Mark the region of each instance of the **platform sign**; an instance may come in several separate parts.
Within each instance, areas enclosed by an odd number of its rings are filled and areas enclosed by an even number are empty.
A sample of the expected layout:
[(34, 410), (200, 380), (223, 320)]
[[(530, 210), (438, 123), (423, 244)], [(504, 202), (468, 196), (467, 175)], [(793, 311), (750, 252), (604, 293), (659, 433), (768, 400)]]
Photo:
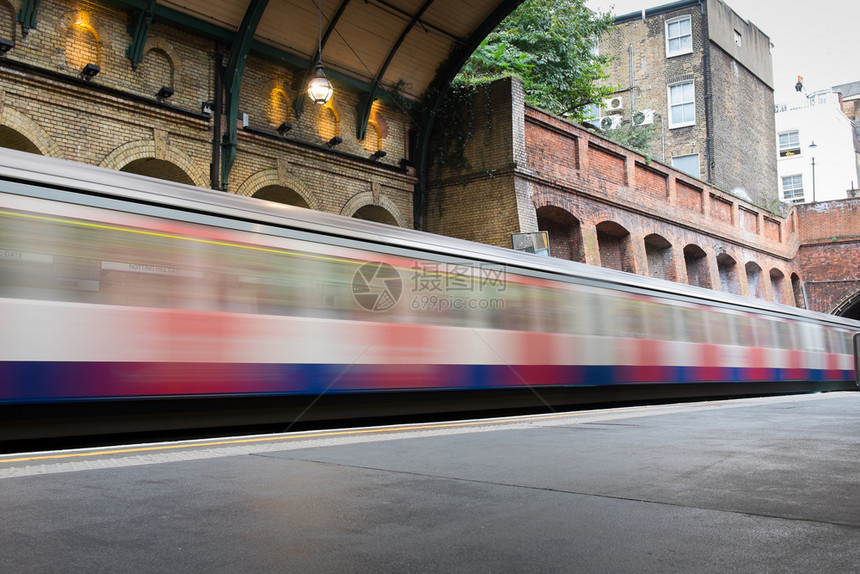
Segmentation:
[(855, 384), (860, 388), (860, 333), (856, 333), (853, 338), (854, 359), (855, 371)]
[(514, 250), (523, 252), (532, 253), (542, 256), (550, 256), (547, 230), (533, 233), (512, 233), (512, 245)]

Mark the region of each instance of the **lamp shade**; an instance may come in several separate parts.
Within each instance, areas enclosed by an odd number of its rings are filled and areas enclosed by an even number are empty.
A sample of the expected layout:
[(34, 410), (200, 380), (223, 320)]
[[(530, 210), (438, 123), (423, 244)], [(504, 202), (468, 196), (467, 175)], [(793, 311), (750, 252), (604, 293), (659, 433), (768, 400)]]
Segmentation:
[(331, 98), (333, 94), (333, 86), (326, 76), (324, 67), (321, 63), (317, 63), (314, 70), (314, 74), (308, 84), (308, 95), (313, 102), (321, 105), (327, 103)]

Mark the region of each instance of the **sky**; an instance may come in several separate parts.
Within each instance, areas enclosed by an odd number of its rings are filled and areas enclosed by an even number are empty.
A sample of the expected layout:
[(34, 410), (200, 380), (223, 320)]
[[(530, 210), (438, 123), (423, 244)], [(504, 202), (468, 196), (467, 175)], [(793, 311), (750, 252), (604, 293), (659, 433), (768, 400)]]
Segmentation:
[[(860, 0), (722, 0), (742, 18), (752, 23), (768, 36), (773, 44), (774, 94), (775, 104), (794, 99), (797, 76), (802, 76), (806, 91), (812, 92), (860, 80), (860, 35), (856, 29), (860, 20)], [(614, 15), (621, 15), (671, 3), (675, 0), (586, 0), (591, 9), (603, 12), (609, 11)]]

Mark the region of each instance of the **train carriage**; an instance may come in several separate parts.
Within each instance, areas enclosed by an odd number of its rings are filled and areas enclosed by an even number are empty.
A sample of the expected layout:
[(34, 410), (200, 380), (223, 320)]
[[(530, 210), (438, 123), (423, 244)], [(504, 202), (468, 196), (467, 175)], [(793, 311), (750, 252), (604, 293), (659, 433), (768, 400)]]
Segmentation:
[[(56, 420), (87, 422), (107, 413), (135, 413), (118, 426), (135, 431), (140, 409), (158, 404), (160, 413), (146, 427), (284, 421), (296, 418), (356, 417), (370, 414), (565, 404), (582, 401), (748, 394), (855, 388), (851, 339), (860, 324), (842, 318), (654, 279), (241, 197), (25, 154), (4, 152), (0, 164), (0, 409), (21, 414), (6, 418), (0, 433), (17, 438), (80, 431), (54, 430)], [(23, 426), (25, 416), (40, 422)]]

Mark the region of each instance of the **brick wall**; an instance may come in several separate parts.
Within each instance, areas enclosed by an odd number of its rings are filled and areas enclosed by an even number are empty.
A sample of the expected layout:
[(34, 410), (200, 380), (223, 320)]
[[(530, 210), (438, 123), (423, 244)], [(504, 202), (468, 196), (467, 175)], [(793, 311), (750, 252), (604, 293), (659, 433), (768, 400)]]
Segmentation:
[(853, 301), (860, 290), (860, 198), (798, 205), (798, 217), (800, 232), (803, 242), (799, 254), (806, 292), (811, 309), (830, 313), (841, 305)]
[[(115, 169), (125, 169), (209, 187), (213, 139), (219, 140), (212, 119), (199, 113), (203, 102), (214, 100), (215, 42), (154, 21), (145, 46), (143, 59), (135, 70), (125, 54), (131, 42), (128, 13), (101, 4), (46, 0), (39, 4), (37, 27), (24, 37), (19, 26), (10, 22), (15, 15), (0, 2), (0, 16), (16, 45), (0, 63), (0, 144), (52, 156)], [(410, 119), (397, 108), (377, 102), (373, 107), (367, 139), (356, 139), (356, 106), (360, 96), (351, 88), (336, 84), (333, 102), (324, 108), (308, 103), (300, 117), (292, 106), (303, 87), (296, 81), (305, 71), (251, 55), (247, 60), (239, 100), (240, 118), (247, 113), (251, 131), (240, 131), (236, 158), (229, 180), (228, 192), (249, 195), (272, 185), (285, 191), (276, 197), (299, 197), (312, 208), (349, 215), (370, 204), (385, 209), (399, 225), (411, 226), (415, 175), (398, 166), (406, 155)], [(78, 72), (87, 62), (99, 65), (101, 70), (89, 84), (78, 80)], [(174, 88), (166, 106), (155, 102), (155, 94), (162, 86)], [(283, 120), (294, 124), (286, 139), (277, 136), (273, 131)], [(388, 153), (378, 164), (367, 161), (371, 153), (381, 149)], [(332, 151), (323, 144), (336, 134), (344, 142)]]
[(778, 198), (775, 126), (773, 92), (768, 86), (721, 49), (713, 44), (710, 53), (713, 102), (712, 117), (713, 181), (720, 187), (727, 190), (741, 188), (759, 205), (767, 206)]
[[(649, 156), (663, 159), (670, 164), (673, 157), (699, 154), (700, 178), (724, 190), (741, 192), (761, 206), (769, 206), (778, 196), (772, 89), (709, 39), (699, 4), (692, 4), (660, 11), (645, 18), (620, 19), (601, 43), (601, 52), (616, 57), (609, 68), (608, 84), (616, 87), (623, 102), (622, 117), (631, 119), (633, 110), (652, 109), (661, 115), (664, 129), (660, 130), (661, 119), (655, 119), (657, 135), (649, 151)], [(687, 81), (694, 81), (695, 103), (695, 125), (671, 128), (667, 89), (669, 85)], [(691, 24), (692, 53), (666, 57), (666, 20), (689, 15)], [(630, 90), (631, 68), (635, 89)], [(619, 112), (605, 109), (604, 115)], [(710, 95), (710, 109), (705, 108)]]
[[(536, 231), (536, 224), (530, 228), (523, 225), (523, 217), (535, 220), (534, 205), (522, 205), (521, 196), (528, 193), (526, 184), (515, 177), (515, 171), (519, 165), (528, 165), (522, 151), (523, 134), (518, 126), (522, 121), (523, 93), (521, 84), (508, 79), (478, 87), (472, 102), (452, 107), (436, 123), (437, 129), (430, 150), (447, 149), (448, 155), (444, 157), (437, 153), (431, 160), (426, 216), (426, 231), (510, 248), (512, 232)], [(538, 167), (544, 168), (557, 161), (564, 161), (556, 148), (549, 157), (538, 159)], [(457, 149), (450, 139), (464, 131), (469, 134), (462, 149)]]
[[(662, 158), (664, 144), (666, 161), (671, 164), (671, 158), (696, 153), (700, 154), (700, 164), (703, 169), (701, 177), (706, 180), (706, 162), (705, 95), (703, 45), (703, 20), (698, 6), (688, 6), (643, 20), (637, 19), (616, 24), (601, 43), (601, 53), (614, 55), (615, 59), (609, 68), (609, 81), (620, 90), (617, 94), (623, 97), (623, 117), (629, 120), (632, 116), (632, 110), (653, 109), (663, 117), (655, 123), (657, 135), (649, 151), (652, 158)], [(668, 84), (694, 80), (696, 125), (671, 129), (669, 126)], [(665, 20), (686, 15), (691, 17), (693, 53), (667, 58), (665, 42)], [(636, 87), (632, 95), (630, 89), (630, 48), (632, 44), (633, 83)], [(660, 134), (660, 121), (664, 122), (663, 139)]]

